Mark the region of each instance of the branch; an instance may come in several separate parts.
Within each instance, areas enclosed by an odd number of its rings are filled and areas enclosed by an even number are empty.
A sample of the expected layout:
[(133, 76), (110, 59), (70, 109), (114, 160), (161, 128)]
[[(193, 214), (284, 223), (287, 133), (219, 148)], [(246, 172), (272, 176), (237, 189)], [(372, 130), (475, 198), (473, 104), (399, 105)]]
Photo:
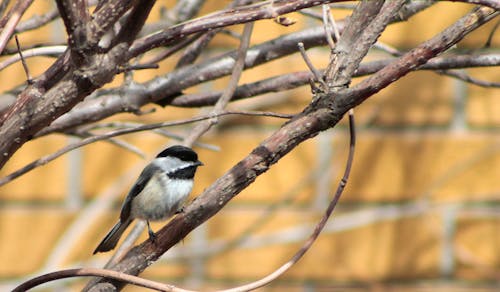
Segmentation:
[[(103, 119), (119, 112), (134, 112), (142, 106), (153, 101), (163, 105), (169, 104), (170, 100), (186, 88), (230, 74), (234, 63), (236, 52), (230, 52), (219, 57), (210, 59), (202, 63), (181, 68), (161, 77), (156, 78), (144, 84), (134, 84), (132, 88), (118, 90), (114, 92), (107, 91), (107, 95), (100, 98), (88, 99), (82, 103), (69, 114), (62, 117), (35, 135), (40, 136), (53, 132), (61, 132), (79, 125), (96, 121)], [(249, 49), (245, 63), (245, 68), (250, 68), (296, 52), (298, 42), (303, 42), (305, 46), (309, 48), (326, 44), (323, 28), (321, 26), (283, 36)], [(434, 2), (426, 1), (419, 1), (415, 3), (411, 2), (403, 7), (401, 14), (393, 15), (390, 21), (395, 22), (405, 20), (412, 15), (431, 5)], [(339, 30), (343, 30), (344, 23), (337, 22)], [(192, 26), (190, 21), (182, 25)], [(62, 60), (60, 66), (64, 66)]]
[[(301, 71), (281, 75), (238, 86), (235, 91), (232, 101), (253, 97), (268, 93), (290, 90), (308, 84), (311, 77), (310, 71)], [(425, 64), (415, 70), (436, 70), (459, 69), (478, 67), (500, 66), (500, 54), (485, 54), (473, 55), (468, 54), (463, 55), (440, 57), (436, 57), (430, 60)], [(170, 105), (181, 107), (197, 107), (213, 105), (221, 94), (221, 91), (211, 91), (178, 96), (172, 99)], [(395, 60), (393, 59), (385, 59), (383, 60), (373, 61), (360, 64), (359, 68), (355, 72), (353, 77), (358, 77), (370, 75), (377, 72)], [(322, 75), (324, 70), (319, 70)]]
[(59, 13), (57, 9), (53, 9), (53, 10), (42, 15), (35, 15), (31, 17), (31, 18), (21, 22), (16, 26), (15, 31), (17, 33), (19, 33), (39, 28), (48, 23), (54, 20), (58, 17), (59, 17)]
[[(21, 53), (25, 59), (28, 58), (38, 56), (58, 56), (65, 52), (67, 46), (48, 46), (46, 47), (34, 48), (22, 51)], [(21, 60), (20, 54), (17, 53), (5, 59), (0, 62), (0, 71), (7, 67)]]
[(133, 44), (129, 51), (130, 57), (134, 57), (146, 52), (154, 48), (171, 44), (174, 41), (194, 33), (205, 32), (222, 27), (265, 19), (272, 19), (281, 15), (326, 3), (345, 1), (342, 0), (274, 0), (261, 2), (251, 5), (243, 6), (224, 10), (201, 17), (169, 28), (161, 32), (136, 40)]
[(24, 57), (22, 53), (18, 38), (17, 34), (16, 36), (15, 34), (15, 40), (18, 51), (19, 57), (21, 60), (23, 68), (25, 72), (27, 83), (27, 84), (31, 85), (32, 83), (32, 78), (28, 67)]
[[(211, 114), (216, 115), (219, 113), (223, 112), (233, 95), (243, 71), (253, 29), (253, 22), (245, 24), (237, 56), (230, 79), (225, 90), (216, 103)], [(216, 117), (199, 124), (191, 131), (189, 136), (184, 141), (184, 145), (190, 146), (200, 137), (210, 129), (214, 125), (219, 121)]]
[[(85, 0), (79, 0), (74, 7), (65, 0), (59, 0), (58, 5), (69, 35), (70, 47), (70, 53), (63, 54), (53, 66), (46, 71), (44, 75), (29, 86), (20, 94), (15, 103), (2, 115), (0, 133), (4, 139), (0, 143), (0, 169), (11, 156), (28, 140), (58, 117), (67, 112), (85, 97), (112, 80), (122, 64), (127, 60), (128, 43), (121, 43), (106, 51), (94, 50), (99, 40), (91, 38), (95, 36), (102, 36), (103, 31), (99, 30), (112, 24), (109, 19), (103, 19), (99, 17), (100, 13), (106, 13), (113, 4), (120, 7), (110, 12), (112, 16), (118, 17), (119, 12), (124, 14), (127, 1), (112, 0), (107, 2), (96, 12), (96, 16), (91, 21), (87, 21), (88, 15)], [(43, 86), (43, 79), (53, 77), (49, 83), (53, 86), (49, 89)], [(93, 30), (91, 25), (100, 24), (104, 25), (97, 30)], [(144, 10), (139, 13), (149, 13), (147, 4)], [(132, 30), (130, 38), (135, 37), (136, 30)], [(58, 65), (65, 68), (62, 72), (57, 70)], [(145, 1), (153, 1), (151, 0), (139, 1), (137, 5), (141, 5)], [(73, 26), (72, 21), (77, 21)], [(82, 17), (81, 21), (76, 19)]]
[[(63, 116), (36, 135), (40, 136), (52, 132), (61, 132), (79, 125), (100, 120), (120, 112), (134, 112), (142, 106), (152, 102), (159, 102), (163, 105), (168, 104), (173, 97), (184, 89), (231, 74), (237, 55), (237, 51), (233, 51), (197, 64), (186, 66), (142, 84), (133, 84), (127, 88), (106, 91), (107, 95), (100, 98), (87, 99), (74, 108), (70, 114)], [(248, 50), (245, 62), (245, 70), (259, 65), (296, 52), (298, 42), (303, 42), (306, 47), (314, 47), (326, 43), (322, 26), (283, 36), (278, 38), (252, 47)]]
[(235, 114), (239, 115), (260, 116), (283, 118), (290, 118), (290, 115), (279, 114), (267, 112), (226, 111), (215, 114), (210, 114), (188, 119), (170, 122), (166, 122), (144, 125), (138, 126), (133, 128), (121, 129), (110, 132), (106, 134), (98, 135), (89, 137), (72, 144), (66, 146), (51, 154), (45, 156), (30, 163), (19, 169), (0, 179), (0, 186), (1, 186), (38, 167), (44, 165), (70, 151), (95, 142), (122, 135), (165, 127), (182, 125), (204, 120), (211, 119), (222, 116)]
[(500, 88), (500, 82), (495, 82), (480, 80), (469, 75), (464, 72), (460, 71), (452, 70), (440, 70), (436, 73), (448, 76), (479, 86), (483, 87), (487, 87)]
[(294, 255), (290, 260), (272, 273), (261, 279), (252, 283), (234, 288), (220, 291), (223, 292), (233, 292), (248, 291), (256, 289), (266, 285), (276, 279), (289, 269), (302, 258), (303, 255), (307, 252), (318, 237), (325, 226), (329, 218), (333, 212), (347, 183), (353, 161), (356, 137), (353, 111), (351, 110), (349, 114), (350, 145), (348, 157), (343, 176), (338, 186), (334, 196), (323, 216), (316, 226), (313, 232), (308, 239), (298, 251)]
[(68, 44), (70, 48), (75, 65), (79, 66), (83, 64), (84, 60), (87, 56), (89, 50), (94, 48), (88, 46), (87, 39), (87, 25), (90, 18), (86, 2), (86, 0), (56, 0), (57, 6), (68, 35)]
[(1, 25), (2, 27), (0, 35), (0, 53), (2, 53), (7, 43), (10, 39), (15, 30), (15, 28), (22, 16), (31, 4), (32, 4), (33, 0), (19, 0), (21, 1), (16, 1), (16, 3), (11, 9), (4, 19), (2, 19), (2, 23), (6, 19), (7, 19), (5, 23)]
[(462, 2), (471, 4), (475, 4), (482, 5), (492, 8), (496, 10), (500, 10), (500, 2), (497, 0), (449, 0), (447, 1), (456, 2)]
[(410, 72), (417, 69), (424, 64), (439, 54), (445, 51), (458, 42), (466, 35), (488, 21), (499, 15), (499, 12), (487, 7), (482, 7), (474, 10), (440, 33), (431, 39), (425, 42), (396, 60), (349, 90), (342, 91), (336, 98), (335, 105), (329, 105), (341, 108), (351, 108), (363, 102), (364, 100)]
[(75, 269), (62, 270), (45, 274), (31, 279), (23, 283), (12, 290), (12, 292), (23, 292), (45, 283), (56, 280), (73, 277), (86, 277), (91, 276), (104, 277), (135, 285), (141, 287), (147, 288), (159, 291), (188, 292), (190, 290), (183, 290), (171, 285), (168, 285), (145, 279), (135, 276), (110, 270), (94, 268), (81, 268)]
[(328, 84), (332, 88), (337, 88), (349, 85), (353, 74), (358, 67), (361, 61), (366, 55), (368, 51), (397, 12), (401, 9), (405, 1), (363, 1), (360, 5), (354, 12), (350, 19), (348, 25), (342, 34), (336, 46), (325, 73), (325, 78)]

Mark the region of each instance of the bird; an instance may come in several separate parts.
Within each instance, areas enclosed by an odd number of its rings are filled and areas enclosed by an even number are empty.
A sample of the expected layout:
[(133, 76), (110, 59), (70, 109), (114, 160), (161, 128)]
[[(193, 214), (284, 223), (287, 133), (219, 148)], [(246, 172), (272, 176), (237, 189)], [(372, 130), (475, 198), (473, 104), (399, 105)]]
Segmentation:
[(134, 219), (141, 219), (146, 221), (148, 229), (149, 238), (155, 240), (155, 235), (150, 226), (149, 221), (153, 221), (166, 220), (179, 212), (192, 189), (194, 181), (194, 176), (198, 167), (204, 164), (198, 160), (198, 154), (189, 147), (178, 145), (174, 145), (163, 150), (147, 165), (141, 173), (126, 197), (122, 206), (119, 220), (104, 238), (96, 248), (93, 253), (106, 252), (115, 248), (119, 240), (124, 232)]

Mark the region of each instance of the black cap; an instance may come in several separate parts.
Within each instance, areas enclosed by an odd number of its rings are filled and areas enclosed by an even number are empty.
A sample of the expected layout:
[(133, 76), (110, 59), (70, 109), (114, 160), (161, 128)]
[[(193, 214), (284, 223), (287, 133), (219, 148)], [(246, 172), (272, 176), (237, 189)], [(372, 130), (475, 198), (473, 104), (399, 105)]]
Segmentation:
[(197, 153), (192, 150), (191, 148), (180, 145), (176, 145), (167, 148), (161, 152), (156, 156), (157, 158), (161, 157), (165, 157), (169, 156), (178, 158), (184, 161), (197, 162), (198, 162), (198, 158)]

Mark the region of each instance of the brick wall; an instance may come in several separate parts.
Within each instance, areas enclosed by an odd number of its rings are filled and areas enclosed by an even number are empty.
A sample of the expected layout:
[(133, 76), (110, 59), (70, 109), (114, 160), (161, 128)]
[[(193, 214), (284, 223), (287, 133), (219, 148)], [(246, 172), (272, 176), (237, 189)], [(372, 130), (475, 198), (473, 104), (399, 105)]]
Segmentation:
[[(459, 291), (474, 288), (495, 291), (500, 274), (500, 121), (500, 90), (482, 88), (428, 72), (414, 72), (357, 107), (358, 140), (352, 174), (339, 206), (322, 235), (303, 259), (267, 290), (271, 291), (317, 289), (325, 292), (339, 286), (347, 291), (378, 290)], [(304, 143), (234, 199), (225, 209), (195, 231), (144, 273), (145, 277), (192, 288), (208, 289), (244, 283), (263, 276), (288, 260), (304, 241), (321, 215), (340, 177), (347, 154), (348, 137), (345, 120), (340, 126)], [(0, 189), (0, 281), (5, 285), (18, 281), (33, 273), (80, 266), (102, 267), (110, 254), (91, 256), (93, 249), (118, 217), (121, 200), (146, 162), (126, 150), (101, 142), (76, 151), (29, 173)], [(218, 128), (204, 137), (202, 141), (220, 147), (220, 152), (199, 149), (200, 158), (205, 164), (197, 174), (193, 197), (200, 193), (278, 127), (282, 121), (260, 118), (226, 118)], [(467, 5), (441, 3), (405, 23), (393, 25), (381, 39), (397, 47), (409, 48), (431, 37), (469, 9)], [(33, 160), (57, 150), (74, 140), (56, 135), (27, 143), (0, 172), (4, 176)], [(264, 76), (305, 69), (302, 59), (294, 55), (251, 70), (243, 75), (242, 83), (256, 80)], [(191, 116), (199, 111), (168, 108), (143, 116), (120, 115), (112, 120), (118, 121), (153, 122)], [(151, 157), (170, 141), (151, 132), (123, 136), (125, 141), (137, 146)], [(295, 112), (308, 103), (310, 96), (308, 87), (280, 94), (287, 104), (269, 105), (269, 109), (284, 112)], [(256, 25), (254, 42), (299, 29), (305, 22), (301, 15), (294, 15), (298, 24), (287, 29), (267, 20)], [(23, 82), (22, 67), (17, 65), (0, 72), (0, 89)], [(480, 47), (492, 27), (492, 23), (465, 39), (461, 45), (463, 49)], [(475, 77), (499, 82), (498, 68), (471, 70)], [(327, 50), (315, 49), (309, 53), (319, 68), (327, 63)], [(27, 62), (36, 74), (51, 63), (48, 59), (34, 59)], [(143, 80), (169, 70), (167, 62), (158, 71), (139, 73), (137, 79)], [(215, 48), (236, 44), (228, 37), (218, 37), (213, 44)], [(46, 34), (54, 38), (63, 38), (59, 28), (49, 27)], [(237, 102), (234, 107), (252, 106), (255, 100)], [(191, 126), (174, 128), (179, 135), (188, 132)], [(497, 35), (492, 46), (498, 50), (500, 39)], [(215, 87), (224, 87), (226, 80), (216, 82)], [(256, 99), (258, 104), (271, 97), (267, 96)], [(154, 223), (153, 228), (158, 229), (163, 223)], [(83, 282), (70, 284), (79, 287)]]

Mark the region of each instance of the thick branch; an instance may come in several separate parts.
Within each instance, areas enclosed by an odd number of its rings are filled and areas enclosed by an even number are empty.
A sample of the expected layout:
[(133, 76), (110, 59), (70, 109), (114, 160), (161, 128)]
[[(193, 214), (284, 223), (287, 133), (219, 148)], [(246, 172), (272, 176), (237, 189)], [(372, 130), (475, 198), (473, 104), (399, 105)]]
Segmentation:
[[(46, 92), (39, 84), (35, 83), (22, 92), (16, 102), (2, 117), (0, 132), (3, 138), (0, 142), (0, 167), (2, 167), (9, 158), (23, 143), (32, 138), (35, 134), (54, 120), (71, 109), (86, 96), (98, 88), (111, 81), (119, 70), (119, 68), (127, 59), (128, 43), (121, 43), (115, 46), (107, 52), (103, 53), (96, 50), (90, 51), (86, 48), (94, 48), (94, 40), (88, 41), (87, 28), (85, 17), (87, 13), (85, 1), (73, 6), (68, 1), (60, 0), (58, 5), (68, 30), (70, 42), (72, 38), (71, 54), (66, 53), (59, 60), (67, 58), (67, 63), (77, 65), (67, 68), (68, 73), (61, 77), (61, 81), (56, 84)], [(139, 15), (148, 14), (152, 5), (146, 5)], [(75, 17), (83, 17), (76, 25), (71, 24)], [(138, 31), (138, 28), (130, 32), (132, 40)], [(137, 26), (144, 25), (139, 19)], [(97, 12), (103, 11), (106, 5)], [(136, 4), (139, 5), (147, 1), (143, 1)], [(57, 73), (49, 70), (46, 72)], [(115, 2), (111, 1), (107, 5)], [(83, 29), (85, 33), (81, 33)]]
[(84, 61), (84, 59), (91, 48), (87, 47), (87, 25), (89, 21), (89, 13), (86, 4), (86, 0), (56, 0), (59, 12), (66, 28), (68, 36), (68, 44), (72, 54), (72, 58), (76, 66), (80, 66)]
[[(204, 62), (180, 68), (164, 76), (158, 77), (143, 84), (132, 84), (128, 88), (124, 88), (102, 92), (105, 96), (98, 98), (88, 99), (74, 108), (70, 114), (61, 117), (36, 136), (44, 135), (51, 132), (59, 132), (83, 124), (100, 120), (120, 112), (135, 112), (148, 103), (161, 101), (161, 104), (169, 104), (172, 98), (184, 89), (231, 74), (237, 55), (237, 51), (233, 51), (217, 57), (209, 59)], [(297, 51), (297, 43), (302, 41), (307, 48), (326, 44), (323, 28), (319, 26), (314, 28), (284, 36), (252, 47), (248, 50), (245, 62), (245, 68), (248, 69), (273, 60), (293, 53)]]
[(466, 35), (483, 24), (500, 14), (499, 12), (487, 7), (483, 7), (475, 9), (439, 34), (415, 48), (351, 89), (343, 91), (337, 98), (334, 106), (342, 108), (351, 108), (359, 104), (369, 97), (410, 72), (417, 69), (432, 58), (445, 51), (458, 42)]
[(272, 1), (260, 2), (256, 4), (233, 8), (210, 14), (169, 28), (163, 31), (150, 36), (145, 37), (136, 41), (132, 46), (129, 53), (131, 57), (137, 56), (156, 47), (168, 45), (173, 41), (191, 34), (208, 31), (222, 27), (250, 22), (258, 20), (275, 18), (281, 15), (318, 5), (327, 3), (345, 1), (345, 0), (276, 0)]
[[(285, 91), (309, 84), (311, 76), (310, 70), (285, 74), (238, 86), (233, 96), (232, 101), (253, 97), (268, 93)], [(478, 67), (500, 66), (500, 54), (488, 54), (472, 55), (468, 54), (464, 55), (440, 57), (434, 58), (424, 65), (420, 66), (417, 70), (436, 70), (459, 69)], [(221, 91), (212, 91), (176, 96), (169, 105), (181, 107), (197, 107), (213, 105), (221, 95)], [(377, 72), (395, 60), (393, 59), (384, 59), (386, 60), (373, 61), (360, 64), (359, 68), (354, 73), (353, 77), (357, 77), (369, 75)], [(320, 71), (321, 75), (324, 72)]]

